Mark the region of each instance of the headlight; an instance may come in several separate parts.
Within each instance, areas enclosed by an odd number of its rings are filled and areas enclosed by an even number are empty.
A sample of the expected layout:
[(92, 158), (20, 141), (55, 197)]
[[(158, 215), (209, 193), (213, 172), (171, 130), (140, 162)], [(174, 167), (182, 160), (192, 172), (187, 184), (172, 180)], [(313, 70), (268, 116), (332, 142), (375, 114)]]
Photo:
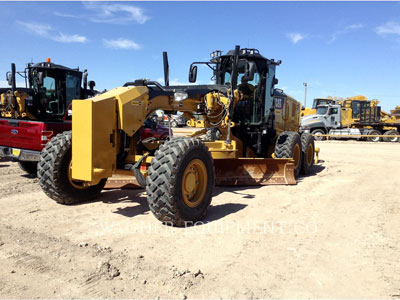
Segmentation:
[(188, 94), (185, 92), (175, 92), (174, 95), (174, 100), (178, 102), (180, 102), (188, 98)]

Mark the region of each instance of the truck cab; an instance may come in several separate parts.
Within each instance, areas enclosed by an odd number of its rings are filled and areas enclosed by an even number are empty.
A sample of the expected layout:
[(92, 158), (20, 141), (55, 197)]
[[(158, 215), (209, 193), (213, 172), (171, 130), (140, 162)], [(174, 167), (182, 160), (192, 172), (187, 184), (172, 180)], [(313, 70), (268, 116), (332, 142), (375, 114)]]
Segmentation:
[[(318, 105), (316, 110), (316, 114), (302, 117), (301, 121), (300, 132), (309, 132), (315, 135), (319, 135), (326, 134), (332, 129), (340, 128), (342, 126), (341, 121), (341, 106), (337, 104), (326, 104), (322, 105)], [(321, 139), (321, 137), (317, 137), (316, 139)]]
[(301, 112), (301, 117), (305, 116), (312, 115), (316, 114), (317, 110), (317, 107), (321, 105), (335, 104), (339, 103), (334, 99), (328, 98), (315, 98), (313, 102), (312, 108), (303, 108)]

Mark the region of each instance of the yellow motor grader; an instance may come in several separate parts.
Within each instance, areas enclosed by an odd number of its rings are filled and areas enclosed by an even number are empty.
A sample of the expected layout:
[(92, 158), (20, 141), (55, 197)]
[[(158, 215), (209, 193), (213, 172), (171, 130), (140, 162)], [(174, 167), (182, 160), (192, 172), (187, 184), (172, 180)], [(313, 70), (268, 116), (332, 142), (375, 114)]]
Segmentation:
[[(164, 53), (164, 67), (165, 85), (144, 79), (134, 81), (85, 101), (73, 101), (73, 111), (72, 132), (64, 132), (53, 138), (42, 151), (38, 171), (41, 188), (49, 197), (62, 204), (70, 204), (94, 198), (99, 195), (107, 180), (115, 173), (134, 175), (140, 185), (146, 189), (149, 207), (157, 219), (170, 225), (179, 226), (200, 220), (204, 217), (211, 201), (214, 185), (243, 185), (296, 184), (295, 176), (301, 171), (305, 173), (309, 172), (314, 162), (314, 140), (310, 134), (299, 135), (300, 103), (274, 88), (278, 81), (275, 75), (275, 68), (281, 62), (265, 58), (255, 49), (241, 49), (237, 47), (223, 55), (221, 51), (212, 52), (210, 62), (192, 62), (189, 73), (189, 82), (196, 82), (198, 64), (204, 64), (212, 70), (216, 84), (205, 85), (168, 86), (169, 67), (166, 53)], [(202, 115), (205, 127), (187, 137), (170, 137), (166, 142), (150, 138), (141, 141), (139, 132), (146, 119), (159, 109), (169, 113), (184, 112), (186, 116)], [(253, 86), (252, 95), (244, 96), (237, 81), (246, 81)], [(204, 141), (200, 138), (208, 130), (217, 130), (220, 134), (212, 140)]]

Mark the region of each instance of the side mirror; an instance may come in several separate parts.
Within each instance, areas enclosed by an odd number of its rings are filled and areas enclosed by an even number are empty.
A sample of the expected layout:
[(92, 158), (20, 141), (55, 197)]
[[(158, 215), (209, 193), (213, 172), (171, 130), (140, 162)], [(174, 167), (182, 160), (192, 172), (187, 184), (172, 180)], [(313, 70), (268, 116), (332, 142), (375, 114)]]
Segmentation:
[(83, 73), (83, 89), (86, 90), (87, 90), (87, 86), (88, 80), (87, 82), (88, 77), (88, 73), (86, 69), (85, 69)]
[(192, 83), (196, 82), (197, 76), (197, 66), (192, 66), (190, 67), (189, 78), (189, 82)]
[(8, 72), (6, 75), (6, 79), (8, 83), (8, 85), (10, 85), (11, 87), (12, 83), (12, 77), (11, 73)]
[(95, 81), (91, 81), (93, 80), (89, 81), (88, 83), (90, 90), (93, 90), (96, 85)]
[(243, 76), (245, 80), (249, 81), (253, 81), (256, 68), (256, 66), (255, 62), (251, 61), (249, 63), (248, 61), (246, 65), (245, 66), (245, 72), (244, 76)]
[(279, 82), (277, 78), (274, 77), (273, 82), (274, 85), (278, 84), (278, 82)]
[(42, 85), (44, 80), (44, 73), (42, 72), (38, 72), (38, 84)]

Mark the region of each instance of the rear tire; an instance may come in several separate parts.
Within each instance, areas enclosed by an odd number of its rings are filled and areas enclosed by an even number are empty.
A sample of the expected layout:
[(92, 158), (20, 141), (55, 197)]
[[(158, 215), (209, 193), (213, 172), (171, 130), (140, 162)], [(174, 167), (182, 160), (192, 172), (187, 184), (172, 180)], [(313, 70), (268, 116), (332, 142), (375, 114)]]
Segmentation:
[(316, 135), (314, 136), (314, 140), (318, 141), (322, 141), (326, 139), (326, 137), (324, 136), (320, 136), (326, 134), (322, 129), (316, 129), (311, 132), (312, 135)]
[(302, 158), (301, 173), (305, 175), (310, 174), (311, 171), (314, 164), (315, 147), (314, 142), (314, 137), (309, 133), (303, 133), (301, 136), (302, 154)]
[(38, 163), (37, 162), (25, 161), (19, 161), (18, 164), (21, 170), (22, 170), (30, 175), (35, 175), (36, 177), (37, 171), (37, 167)]
[(211, 202), (213, 189), (215, 182), (215, 171), (212, 157), (206, 146), (200, 140), (193, 138), (174, 138), (160, 146), (151, 162), (148, 172), (146, 189), (148, 202), (150, 209), (157, 219), (166, 224), (176, 226), (183, 226), (188, 224), (184, 222), (195, 222), (204, 218)]
[(48, 142), (42, 151), (40, 160), (38, 166), (38, 172), (39, 184), (46, 195), (57, 202), (63, 204), (72, 204), (94, 199), (98, 196), (106, 183), (107, 179), (103, 179), (96, 185), (87, 187), (83, 186), (81, 182), (71, 180), (69, 171), (71, 160), (71, 155), (72, 151), (71, 146), (71, 131), (67, 131), (59, 134)]
[(295, 161), (295, 165), (294, 174), (296, 178), (299, 174), (301, 169), (302, 161), (302, 153), (301, 140), (299, 134), (296, 132), (285, 131), (280, 134), (276, 142), (275, 149), (275, 158), (293, 158)]
[[(367, 140), (371, 142), (377, 142), (381, 141), (381, 138), (379, 137), (367, 137)], [(368, 135), (382, 135), (382, 133), (380, 131), (376, 130), (372, 129), (374, 130), (369, 131)]]
[[(397, 137), (383, 137), (383, 141), (388, 142), (398, 142), (399, 140), (399, 138)], [(389, 130), (384, 133), (384, 135), (399, 135), (399, 132), (395, 130)]]

